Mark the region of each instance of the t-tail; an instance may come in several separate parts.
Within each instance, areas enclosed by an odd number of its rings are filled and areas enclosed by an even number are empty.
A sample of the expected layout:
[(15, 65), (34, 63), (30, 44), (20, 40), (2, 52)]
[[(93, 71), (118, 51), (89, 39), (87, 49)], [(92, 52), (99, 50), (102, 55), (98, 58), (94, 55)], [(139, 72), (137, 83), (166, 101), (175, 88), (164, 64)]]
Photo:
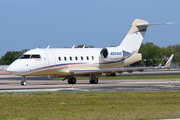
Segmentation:
[(102, 49), (100, 53), (102, 59), (106, 61), (117, 61), (121, 59), (131, 58), (129, 57), (130, 55), (132, 59), (127, 61), (127, 60), (125, 61), (123, 65), (125, 65), (125, 66), (141, 60), (142, 58), (142, 57), (141, 53), (138, 53), (138, 51), (141, 45), (145, 34), (148, 27), (149, 26), (154, 25), (158, 25), (169, 24), (171, 23), (160, 23), (150, 24), (146, 21), (145, 20), (135, 19), (132, 24), (132, 26), (127, 34), (120, 44), (116, 47), (107, 47)]
[(171, 23), (164, 23), (150, 24), (146, 21), (145, 20), (135, 19), (133, 23), (132, 22), (132, 26), (131, 28), (125, 37), (119, 45), (118, 47), (121, 47), (119, 48), (123, 50), (123, 51), (131, 53), (135, 51), (138, 52), (139, 49), (142, 42), (148, 26), (154, 25), (158, 25), (169, 24)]

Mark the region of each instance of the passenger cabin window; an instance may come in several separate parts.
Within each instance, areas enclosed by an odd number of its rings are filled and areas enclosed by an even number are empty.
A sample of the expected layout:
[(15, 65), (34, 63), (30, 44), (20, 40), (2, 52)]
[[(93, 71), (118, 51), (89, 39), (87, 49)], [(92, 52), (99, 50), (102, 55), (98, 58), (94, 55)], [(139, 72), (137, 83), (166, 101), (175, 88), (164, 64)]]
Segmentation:
[(70, 57), (71, 62), (72, 61), (72, 57)]
[(75, 57), (76, 60), (79, 60), (77, 59), (79, 58)]
[(92, 60), (94, 60), (94, 56), (92, 56)]
[(87, 57), (86, 57), (88, 61), (89, 59), (88, 55)]
[(41, 58), (40, 55), (31, 55), (31, 59), (40, 59)]
[(81, 55), (81, 60), (83, 60), (83, 57)]
[(23, 55), (19, 58), (22, 59), (29, 59), (30, 57), (30, 55)]
[(61, 57), (59, 57), (59, 61), (61, 61)]
[(64, 57), (65, 62), (66, 61), (66, 57)]

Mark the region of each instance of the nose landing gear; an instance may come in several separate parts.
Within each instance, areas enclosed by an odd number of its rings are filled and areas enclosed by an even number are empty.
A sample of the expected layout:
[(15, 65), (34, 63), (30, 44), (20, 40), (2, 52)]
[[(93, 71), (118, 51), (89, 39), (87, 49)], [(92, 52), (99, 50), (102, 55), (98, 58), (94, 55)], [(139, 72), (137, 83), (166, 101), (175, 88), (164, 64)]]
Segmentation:
[(23, 86), (27, 85), (26, 78), (25, 76), (20, 77), (22, 78), (22, 80), (20, 84)]

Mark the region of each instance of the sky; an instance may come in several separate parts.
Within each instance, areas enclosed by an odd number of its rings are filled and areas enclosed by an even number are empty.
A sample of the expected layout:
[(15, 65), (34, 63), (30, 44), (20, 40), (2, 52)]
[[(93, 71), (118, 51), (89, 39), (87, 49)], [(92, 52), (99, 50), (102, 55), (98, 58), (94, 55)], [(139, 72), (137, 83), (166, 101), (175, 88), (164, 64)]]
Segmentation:
[(102, 48), (113, 45), (115, 46), (118, 45), (127, 33), (134, 19), (140, 19), (148, 21), (150, 23), (157, 23), (174, 22), (174, 24), (153, 26), (148, 27), (146, 34), (144, 38), (143, 43), (152, 42), (156, 45), (162, 47), (166, 47), (169, 45), (174, 45), (179, 44), (179, 40), (180, 16), (180, 6), (180, 0), (1, 0), (0, 3), (0, 57), (4, 55), (8, 51), (20, 51), (24, 49), (33, 49), (38, 47), (45, 48), (50, 44), (50, 48), (54, 48), (71, 47), (74, 45), (79, 46), (77, 45), (84, 44), (94, 46), (100, 48)]

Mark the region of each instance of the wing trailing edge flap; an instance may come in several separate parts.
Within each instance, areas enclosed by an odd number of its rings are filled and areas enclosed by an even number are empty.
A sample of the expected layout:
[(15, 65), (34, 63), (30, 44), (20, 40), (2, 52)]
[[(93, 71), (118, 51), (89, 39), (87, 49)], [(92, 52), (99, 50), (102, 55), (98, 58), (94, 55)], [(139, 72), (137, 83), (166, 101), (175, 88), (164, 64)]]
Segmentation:
[(106, 73), (104, 74), (109, 73), (114, 73), (115, 72), (120, 73), (127, 72), (132, 73), (134, 71), (140, 71), (141, 72), (145, 70), (146, 69), (156, 69), (160, 67), (132, 67), (128, 68), (124, 68), (112, 69), (100, 69), (86, 70), (71, 70), (68, 72), (76, 74), (77, 73)]
[(99, 69), (85, 70), (70, 70), (69, 72), (74, 74), (78, 73), (85, 74), (90, 73), (97, 74), (101, 75), (99, 74), (105, 73), (103, 74), (109, 73), (113, 73), (117, 72), (115, 73), (120, 73), (120, 74), (124, 72), (126, 72), (133, 73), (131, 72), (136, 71), (143, 72), (144, 70), (151, 69), (162, 69), (170, 67), (171, 62), (173, 58), (173, 54), (172, 54), (166, 63), (165, 66), (150, 67), (132, 67), (124, 68), (110, 69)]

